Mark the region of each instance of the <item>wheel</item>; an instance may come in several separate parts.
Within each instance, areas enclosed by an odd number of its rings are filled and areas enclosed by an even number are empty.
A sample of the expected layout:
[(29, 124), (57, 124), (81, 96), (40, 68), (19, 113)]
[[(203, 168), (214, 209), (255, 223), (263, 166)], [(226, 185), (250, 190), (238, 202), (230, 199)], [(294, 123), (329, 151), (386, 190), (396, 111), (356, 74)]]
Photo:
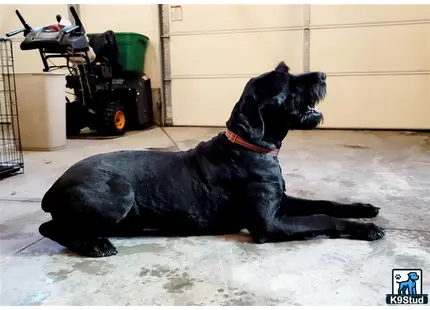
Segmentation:
[(79, 101), (75, 101), (71, 102), (67, 101), (66, 104), (66, 133), (67, 137), (75, 136), (79, 135), (80, 132), (83, 127), (82, 124), (83, 114), (82, 116), (83, 108), (81, 105)]
[(103, 125), (102, 132), (108, 135), (123, 135), (126, 131), (126, 116), (125, 112), (124, 107), (119, 101), (108, 103), (103, 113)]

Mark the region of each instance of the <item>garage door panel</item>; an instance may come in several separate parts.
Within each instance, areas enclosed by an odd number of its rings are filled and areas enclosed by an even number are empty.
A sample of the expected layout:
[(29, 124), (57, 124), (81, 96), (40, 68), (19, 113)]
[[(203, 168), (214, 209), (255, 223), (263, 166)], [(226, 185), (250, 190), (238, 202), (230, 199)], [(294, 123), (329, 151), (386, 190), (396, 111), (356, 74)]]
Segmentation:
[(219, 34), (209, 35), (199, 35), (172, 37), (170, 45), (171, 53), (171, 66), (172, 76), (195, 76), (257, 74), (270, 70), (275, 67), (278, 62), (282, 60), (286, 61), (293, 71), (302, 71), (303, 55), (303, 40), (302, 31), (281, 31), (250, 33)]
[(430, 19), (430, 5), (311, 5), (310, 10), (310, 20), (312, 26), (321, 25), (336, 25), (345, 24), (368, 23), (396, 22), (401, 21), (409, 21)]
[(322, 127), (337, 128), (371, 128), (378, 129), (382, 128), (397, 129), (430, 129), (430, 75), (384, 75), (380, 76), (328, 76), (328, 93), (326, 99), (319, 107), (324, 114), (324, 123)]
[(218, 31), (247, 29), (273, 28), (292, 27), (303, 26), (303, 5), (195, 5), (191, 4), (189, 5), (181, 5), (182, 9), (182, 21), (170, 21), (170, 30), (171, 34), (178, 32), (196, 32)]
[(316, 29), (311, 31), (310, 50), (310, 58), (311, 70), (323, 70), (329, 72), (354, 72), (389, 71), (415, 71), (430, 70), (430, 24), (417, 24), (415, 25), (404, 25), (373, 27), (341, 28), (333, 29)]
[(181, 79), (172, 81), (172, 100), (174, 103), (172, 112), (173, 114), (173, 124), (181, 126), (224, 126), (230, 115), (231, 111), (238, 100), (249, 78), (231, 78), (229, 79), (223, 78), (221, 79)]

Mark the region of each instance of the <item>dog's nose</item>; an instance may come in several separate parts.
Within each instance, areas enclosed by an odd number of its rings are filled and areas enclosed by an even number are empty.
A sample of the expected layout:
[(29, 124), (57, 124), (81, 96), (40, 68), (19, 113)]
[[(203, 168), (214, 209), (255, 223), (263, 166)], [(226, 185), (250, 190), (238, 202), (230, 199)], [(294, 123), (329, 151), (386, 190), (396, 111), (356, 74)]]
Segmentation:
[(321, 79), (323, 81), (327, 80), (326, 79), (326, 74), (324, 72), (320, 72), (318, 75), (320, 80)]

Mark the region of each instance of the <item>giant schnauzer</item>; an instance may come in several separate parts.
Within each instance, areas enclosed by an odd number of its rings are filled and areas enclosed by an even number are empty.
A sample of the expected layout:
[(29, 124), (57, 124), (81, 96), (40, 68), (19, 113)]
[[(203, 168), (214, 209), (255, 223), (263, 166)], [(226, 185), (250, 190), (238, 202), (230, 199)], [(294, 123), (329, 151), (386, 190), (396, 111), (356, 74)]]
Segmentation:
[(285, 193), (285, 184), (277, 155), (283, 141), (289, 130), (309, 130), (317, 127), (324, 117), (315, 107), (326, 96), (326, 73), (314, 72), (297, 75), (291, 74), (287, 65), (281, 61), (274, 70), (250, 79), (246, 85), (227, 122), (227, 130), (187, 151), (179, 152), (131, 151), (119, 151), (91, 156), (73, 165), (56, 181), (43, 197), (42, 210), (51, 213), (52, 219), (39, 227), (40, 234), (83, 256), (98, 257), (115, 255), (117, 250), (107, 237), (122, 235), (143, 235), (144, 230), (155, 230), (162, 234), (179, 236), (232, 234), (247, 229), (255, 243), (278, 242), (311, 238), (320, 235), (336, 238), (343, 236), (353, 239), (373, 241), (383, 237), (386, 231), (374, 224), (346, 220), (341, 218), (371, 218), (377, 216), (379, 208), (366, 203), (357, 203), (344, 204), (332, 201), (303, 199), (289, 196)]

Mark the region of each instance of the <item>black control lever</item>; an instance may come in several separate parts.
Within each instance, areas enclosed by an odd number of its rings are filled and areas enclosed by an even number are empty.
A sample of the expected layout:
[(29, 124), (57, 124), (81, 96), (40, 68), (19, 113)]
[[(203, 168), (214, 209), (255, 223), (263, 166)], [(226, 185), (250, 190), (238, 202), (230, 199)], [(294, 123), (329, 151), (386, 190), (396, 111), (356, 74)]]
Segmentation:
[(19, 19), (22, 24), (23, 24), (24, 28), (16, 29), (7, 33), (6, 36), (9, 37), (16, 35), (22, 32), (24, 32), (24, 36), (26, 36), (30, 31), (31, 33), (32, 29), (26, 22), (18, 10), (15, 11), (15, 12)]
[(85, 33), (85, 30), (81, 21), (74, 7), (72, 6), (70, 6), (70, 11), (75, 21), (75, 25), (80, 27), (80, 32)]
[[(15, 12), (22, 24), (23, 24), (24, 28), (23, 33), (24, 31), (24, 36), (27, 36), (32, 30), (33, 32), (33, 30), (30, 25), (27, 24), (18, 10), (15, 10)], [(14, 32), (13, 30), (12, 32)]]
[(59, 24), (62, 18), (61, 15), (56, 15), (57, 24), (58, 22)]

